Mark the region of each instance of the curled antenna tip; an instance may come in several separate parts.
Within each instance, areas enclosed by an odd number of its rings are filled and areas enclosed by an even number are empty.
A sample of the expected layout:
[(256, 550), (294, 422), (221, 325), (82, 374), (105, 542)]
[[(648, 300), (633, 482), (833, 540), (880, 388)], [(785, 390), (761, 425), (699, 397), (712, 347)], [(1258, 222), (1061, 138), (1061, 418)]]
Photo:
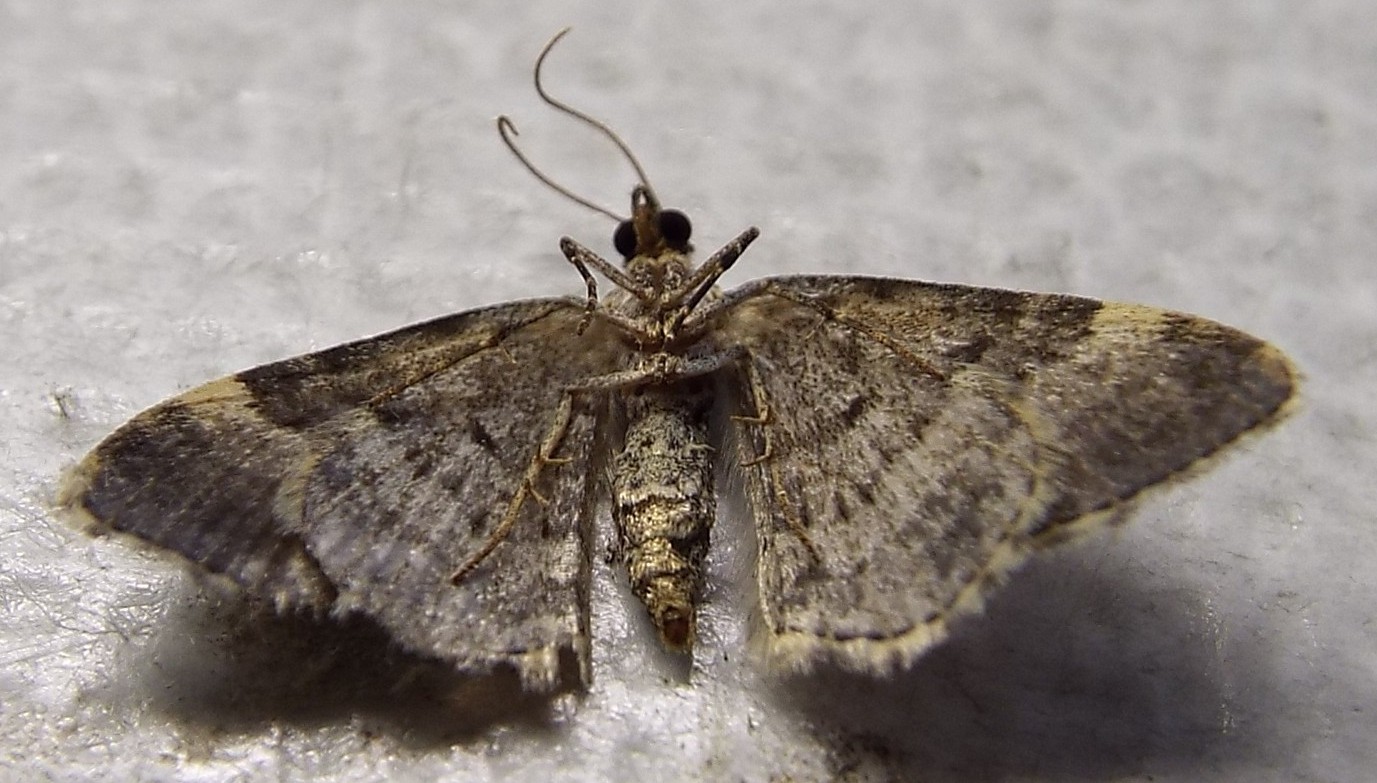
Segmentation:
[(585, 207), (619, 222), (625, 220), (620, 215), (577, 194), (552, 179), (532, 163), (516, 144), (515, 137), (519, 135), (515, 125), (507, 115), (499, 115), (496, 120), (499, 135), (503, 142), (523, 166), (545, 185), (556, 192)]
[[(544, 87), (542, 75), (544, 63), (551, 50), (573, 28), (565, 27), (554, 35), (544, 46), (537, 57), (533, 71), (533, 79), (535, 90), (542, 101), (552, 108), (591, 127), (615, 144), (625, 159), (635, 171), (639, 188), (654, 202), (658, 203), (645, 171), (626, 143), (606, 124), (550, 95)], [(500, 136), (508, 148), (528, 170), (547, 186), (577, 203), (619, 221), (624, 220), (621, 216), (582, 197), (555, 182), (531, 163), (517, 146), (514, 139), (518, 134), (514, 124), (505, 114), (496, 118)]]

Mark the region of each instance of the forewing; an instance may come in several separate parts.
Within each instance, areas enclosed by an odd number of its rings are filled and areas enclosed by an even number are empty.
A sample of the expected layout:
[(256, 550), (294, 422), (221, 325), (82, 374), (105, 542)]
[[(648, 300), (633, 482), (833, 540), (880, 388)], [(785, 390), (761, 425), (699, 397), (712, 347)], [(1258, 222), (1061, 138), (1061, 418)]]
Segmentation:
[(943, 635), (950, 617), (979, 607), (981, 593), (1032, 551), (1120, 517), (1142, 490), (1185, 473), (1236, 438), (1278, 418), (1294, 391), (1294, 370), (1277, 349), (1227, 326), (1178, 313), (1074, 297), (869, 278), (801, 277), (759, 281), (730, 295), (716, 332), (725, 343), (744, 349), (746, 367), (738, 379), (738, 441), (760, 537), (760, 599), (771, 651), (783, 664), (803, 668), (828, 657), (856, 669), (878, 671), (909, 662)]
[[(571, 649), (586, 666), (589, 484), (595, 420), (589, 401), (565, 396), (566, 385), (614, 369), (618, 350), (597, 328), (576, 336), (583, 304), (569, 300), (535, 300), (467, 312), (305, 356), (263, 366), (190, 390), (139, 415), (100, 444), (69, 475), (61, 500), (88, 513), (97, 528), (126, 532), (174, 552), (277, 602), (279, 607), (366, 613), (409, 649), (469, 668), (510, 661), (536, 686), (553, 686), (560, 653)], [(516, 520), (496, 548), (456, 585), (450, 577), (489, 542), (509, 509)], [(529, 472), (543, 444), (552, 458)]]

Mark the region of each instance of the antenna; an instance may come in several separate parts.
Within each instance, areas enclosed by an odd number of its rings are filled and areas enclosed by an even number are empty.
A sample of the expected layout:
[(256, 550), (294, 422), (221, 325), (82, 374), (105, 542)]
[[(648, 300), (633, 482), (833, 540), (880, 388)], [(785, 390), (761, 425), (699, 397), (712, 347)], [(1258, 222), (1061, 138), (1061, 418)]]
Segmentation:
[[(542, 79), (542, 71), (545, 60), (553, 48), (572, 28), (566, 27), (551, 38), (538, 55), (533, 72), (534, 87), (543, 102), (554, 109), (586, 124), (599, 132), (615, 144), (636, 173), (638, 181), (653, 201), (658, 202), (644, 169), (627, 144), (605, 123), (552, 96), (545, 88)], [(558, 193), (583, 206), (620, 222), (625, 219), (608, 209), (578, 195), (568, 188), (559, 184), (535, 166), (517, 146), (514, 139), (519, 134), (513, 122), (505, 114), (497, 118), (499, 134), (508, 148), (528, 170), (543, 183)]]

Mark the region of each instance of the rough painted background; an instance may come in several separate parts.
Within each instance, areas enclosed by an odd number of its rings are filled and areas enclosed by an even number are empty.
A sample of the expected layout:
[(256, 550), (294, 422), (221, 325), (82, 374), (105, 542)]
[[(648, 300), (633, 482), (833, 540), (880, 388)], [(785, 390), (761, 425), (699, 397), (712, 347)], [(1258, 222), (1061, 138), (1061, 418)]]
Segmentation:
[[(97, 3), (0, 0), (0, 777), (18, 780), (819, 780), (1357, 780), (1377, 769), (1377, 592), (1374, 574), (1377, 440), (1377, 7), (1367, 0), (1087, 2), (762, 3), (476, 2), (109, 0)], [(687, 675), (660, 657), (639, 610), (600, 560), (595, 593), (595, 682), (587, 695), (530, 700), (501, 677), (439, 682), (358, 630), (259, 619), (155, 557), (74, 533), (46, 507), (60, 471), (126, 417), (173, 393), (234, 370), (479, 304), (583, 290), (555, 247), (564, 233), (606, 250), (611, 224), (552, 195), (521, 170), (497, 141), (492, 117), (512, 113), (532, 156), (566, 183), (621, 211), (632, 179), (606, 143), (537, 105), (528, 76), (540, 44), (565, 24), (575, 28), (548, 63), (551, 90), (613, 123), (640, 154), (665, 201), (694, 215), (700, 250), (758, 224), (764, 234), (727, 279), (730, 285), (767, 273), (850, 272), (1071, 292), (1199, 312), (1276, 342), (1308, 376), (1301, 413), (1203, 479), (1157, 497), (1128, 528), (1034, 563), (975, 621), (912, 670), (885, 682), (833, 673), (781, 680), (761, 671), (748, 651), (751, 533), (739, 508), (724, 509), (697, 661)]]

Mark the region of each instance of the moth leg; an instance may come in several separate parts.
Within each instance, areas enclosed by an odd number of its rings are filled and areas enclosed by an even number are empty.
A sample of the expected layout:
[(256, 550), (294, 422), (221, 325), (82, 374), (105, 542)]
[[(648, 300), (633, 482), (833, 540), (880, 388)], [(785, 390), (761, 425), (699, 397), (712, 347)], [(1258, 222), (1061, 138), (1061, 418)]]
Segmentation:
[[(661, 343), (673, 339), (717, 281), (734, 263), (759, 234), (757, 229), (751, 228), (729, 242), (698, 267), (669, 301), (684, 300), (658, 333), (649, 331), (640, 321), (622, 315), (614, 310), (597, 306), (596, 285), (587, 267), (592, 266), (606, 276), (615, 284), (643, 302), (654, 302), (654, 292), (641, 288), (622, 271), (591, 251), (567, 238), (561, 242), (561, 249), (583, 277), (589, 289), (585, 313), (576, 331), (581, 335), (593, 317), (598, 317), (645, 344)], [(702, 331), (708, 320), (702, 317), (695, 317), (690, 324), (690, 332)], [(719, 307), (710, 307), (704, 313), (720, 313)]]
[(654, 300), (655, 294), (637, 283), (624, 271), (569, 237), (565, 237), (560, 240), (560, 249), (564, 256), (582, 275), (589, 286), (590, 293), (589, 300), (591, 309), (595, 307), (598, 301), (588, 267), (592, 267), (601, 273), (615, 285), (625, 290), (641, 301), (648, 302)]
[(542, 497), (536, 488), (536, 481), (546, 465), (568, 463), (570, 459), (553, 457), (554, 452), (560, 445), (571, 421), (573, 408), (573, 394), (567, 389), (563, 395), (553, 423), (527, 468), (521, 482), (509, 503), (501, 521), (481, 548), (458, 568), (450, 578), (451, 584), (458, 584), (505, 540), (511, 531), (528, 496), (533, 497), (543, 505), (548, 505), (548, 500)]
[(589, 270), (586, 261), (583, 256), (577, 256), (566, 253), (566, 258), (575, 268), (585, 282), (587, 294), (586, 298), (585, 311), (576, 328), (576, 334), (581, 335), (585, 332), (597, 307), (599, 300), (596, 280)]
[[(560, 458), (547, 455), (538, 454), (536, 460), (542, 465), (562, 465), (572, 463), (573, 459), (568, 457)], [(531, 496), (533, 497), (544, 506), (550, 506), (550, 501), (532, 484), (528, 485)]]
[(731, 419), (743, 424), (760, 426), (763, 444), (759, 454), (740, 463), (741, 468), (754, 467), (773, 459), (773, 443), (768, 425), (772, 419), (764, 388), (753, 365), (746, 363), (746, 374), (751, 390), (755, 413), (749, 416), (743, 415), (732, 415)]
[(687, 301), (683, 302), (669, 322), (666, 333), (674, 334), (705, 296), (715, 285), (720, 277), (730, 269), (747, 248), (759, 235), (759, 230), (752, 226), (718, 250), (696, 269), (682, 287), (680, 296), (688, 296)]
[(619, 329), (644, 345), (663, 342), (664, 337), (646, 329), (644, 324), (636, 320), (623, 315), (611, 309), (603, 307), (599, 307), (585, 313), (584, 319), (580, 321), (580, 330), (584, 327), (585, 322), (597, 317)]
[(771, 473), (775, 501), (781, 509), (790, 530), (799, 540), (815, 562), (821, 563), (822, 559), (819, 550), (799, 518), (792, 510), (779, 473), (779, 465), (778, 461), (770, 460), (768, 467)]
[(542, 506), (547, 508), (550, 504), (549, 498), (547, 498), (536, 489), (534, 485), (528, 485), (530, 495)]
[(748, 355), (746, 350), (738, 345), (728, 349), (711, 354), (686, 359), (673, 354), (659, 353), (650, 355), (638, 366), (625, 370), (606, 374), (586, 379), (567, 388), (573, 391), (611, 391), (651, 383), (661, 383), (710, 374), (739, 362)]
[(760, 426), (763, 443), (761, 453), (751, 459), (741, 463), (742, 469), (764, 465), (770, 472), (774, 500), (785, 519), (790, 530), (805, 547), (814, 561), (821, 562), (819, 550), (799, 518), (793, 512), (779, 473), (779, 464), (773, 459), (774, 453), (773, 441), (769, 427), (770, 419), (769, 404), (764, 386), (754, 365), (750, 362), (744, 362), (745, 372), (751, 390), (755, 412), (755, 416), (731, 416), (732, 419), (747, 424)]
[[(772, 459), (773, 455), (772, 445), (767, 439), (760, 453), (754, 457), (741, 462), (740, 466), (744, 468), (753, 467), (764, 463)], [(738, 416), (732, 416), (732, 420), (750, 424), (763, 425), (767, 423), (769, 419)]]

